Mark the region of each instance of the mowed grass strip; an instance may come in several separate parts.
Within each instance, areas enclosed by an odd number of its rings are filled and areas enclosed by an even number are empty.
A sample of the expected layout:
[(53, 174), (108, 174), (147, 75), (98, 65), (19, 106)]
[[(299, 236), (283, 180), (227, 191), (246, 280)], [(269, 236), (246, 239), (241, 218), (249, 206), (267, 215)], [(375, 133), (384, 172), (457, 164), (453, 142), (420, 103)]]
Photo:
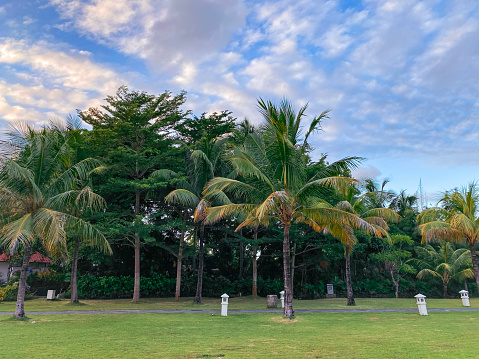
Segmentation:
[[(221, 298), (203, 298), (203, 304), (199, 305), (193, 303), (193, 298), (182, 298), (177, 302), (172, 298), (144, 298), (138, 303), (132, 303), (130, 299), (100, 300), (82, 300), (80, 304), (71, 304), (68, 300), (54, 301), (49, 301), (44, 298), (37, 298), (25, 302), (25, 311), (57, 311), (80, 310), (110, 310), (133, 309), (211, 309), (220, 310), (221, 306)], [(356, 298), (356, 307), (347, 307), (345, 298), (332, 298), (330, 299), (306, 300), (294, 300), (293, 305), (294, 309), (417, 309), (415, 298)], [(266, 309), (266, 298), (254, 298), (249, 296), (247, 297), (238, 297), (229, 299), (229, 309)], [(428, 309), (451, 308), (463, 308), (461, 299), (426, 299)], [(15, 302), (0, 302), (0, 312), (15, 311)], [(479, 298), (471, 298), (471, 308), (479, 308)]]
[(381, 358), (474, 358), (478, 356), (477, 342), (470, 339), (472, 333), (479, 333), (479, 312), (437, 312), (425, 317), (412, 313), (353, 313), (301, 314), (294, 320), (284, 319), (277, 314), (231, 314), (227, 317), (208, 314), (165, 314), (33, 315), (24, 322), (4, 318), (0, 319), (1, 343), (12, 343), (4, 346), (0, 357), (11, 358), (33, 357), (38, 358), (168, 358)]

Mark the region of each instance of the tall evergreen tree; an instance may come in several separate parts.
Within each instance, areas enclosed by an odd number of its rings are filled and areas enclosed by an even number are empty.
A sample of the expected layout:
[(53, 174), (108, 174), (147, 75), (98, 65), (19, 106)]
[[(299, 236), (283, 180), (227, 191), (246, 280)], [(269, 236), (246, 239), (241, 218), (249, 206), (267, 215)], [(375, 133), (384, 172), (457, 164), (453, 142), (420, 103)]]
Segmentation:
[(175, 151), (172, 133), (174, 126), (185, 117), (186, 113), (180, 107), (185, 103), (185, 92), (173, 96), (168, 90), (158, 96), (136, 91), (129, 91), (127, 87), (120, 87), (115, 95), (106, 97), (107, 104), (100, 109), (94, 108), (79, 113), (81, 119), (93, 126), (90, 143), (92, 151), (96, 152), (108, 167), (108, 176), (101, 179), (100, 192), (107, 200), (121, 208), (119, 215), (129, 225), (125, 226), (125, 236), (129, 238), (134, 248), (134, 285), (133, 302), (139, 301), (140, 295), (140, 249), (142, 241), (149, 236), (150, 231), (144, 217), (149, 216), (145, 201), (145, 194), (161, 185), (158, 181), (149, 179), (149, 175), (155, 170), (175, 165), (174, 158), (170, 153)]

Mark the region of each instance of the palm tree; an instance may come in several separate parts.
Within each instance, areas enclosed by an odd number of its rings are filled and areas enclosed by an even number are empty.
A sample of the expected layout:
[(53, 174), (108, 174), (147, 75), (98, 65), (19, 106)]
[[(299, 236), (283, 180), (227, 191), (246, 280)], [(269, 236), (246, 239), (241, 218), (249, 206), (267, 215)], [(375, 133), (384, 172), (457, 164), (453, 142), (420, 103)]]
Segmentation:
[(412, 195), (407, 195), (403, 189), (398, 195), (393, 198), (391, 202), (389, 207), (401, 215), (403, 215), (407, 211), (412, 211), (418, 199), (416, 196)]
[(81, 206), (80, 211), (97, 208), (98, 202), (96, 196), (84, 196), (85, 192), (77, 187), (84, 182), (91, 171), (98, 167), (99, 162), (90, 158), (74, 163), (72, 150), (65, 135), (52, 126), (37, 130), (26, 124), (7, 133), (7, 140), (3, 142), (3, 152), (9, 155), (0, 170), (0, 242), (10, 250), (19, 245), (23, 247), (23, 258), (15, 314), (17, 318), (24, 318), (24, 302), (28, 267), (33, 244), (38, 241), (53, 255), (67, 249), (67, 231), (74, 231), (87, 241), (106, 243), (104, 236), (90, 224), (71, 213), (72, 207)]
[(419, 227), (422, 235), (422, 242), (426, 243), (432, 240), (442, 240), (461, 243), (465, 240), (469, 246), (473, 269), (479, 293), (479, 268), (475, 246), (479, 238), (479, 219), (478, 215), (479, 195), (476, 183), (472, 183), (460, 190), (456, 189), (450, 193), (446, 192), (439, 202), (443, 207), (436, 207), (424, 210), (418, 216)]
[[(87, 240), (73, 228), (67, 231), (68, 237), (73, 240), (73, 251), (70, 286), (71, 288), (71, 303), (79, 303), (78, 296), (77, 283), (79, 250), (84, 247), (95, 247), (104, 253), (111, 254), (112, 252), (108, 242), (103, 236), (97, 236)], [(68, 117), (66, 123), (52, 123), (52, 129), (65, 138), (72, 152), (71, 158), (72, 164), (79, 161), (78, 151), (82, 138), (81, 133), (83, 129), (82, 123), (78, 117)], [(80, 218), (87, 214), (88, 210), (93, 210), (95, 211), (106, 208), (106, 203), (104, 199), (93, 191), (90, 186), (85, 186), (79, 191), (77, 196), (68, 209), (68, 213)], [(98, 171), (102, 167), (98, 167), (93, 170)], [(77, 183), (81, 187), (85, 183)]]
[[(204, 265), (204, 245), (205, 225), (204, 220), (206, 215), (206, 211), (209, 205), (209, 201), (203, 197), (202, 192), (207, 182), (214, 177), (215, 172), (221, 171), (223, 164), (221, 158), (224, 150), (224, 146), (227, 142), (228, 138), (208, 140), (205, 136), (200, 149), (196, 149), (189, 155), (188, 164), (188, 179), (177, 183), (179, 188), (172, 191), (164, 198), (167, 203), (180, 205), (186, 209), (190, 209), (194, 210), (194, 221), (198, 224), (196, 230), (199, 234), (199, 250), (198, 279), (196, 292), (194, 302), (200, 304), (202, 300), (203, 267)], [(152, 178), (163, 178), (176, 175), (174, 172), (166, 170), (160, 170), (152, 173)], [(185, 239), (183, 233), (180, 243)]]
[(455, 250), (453, 245), (449, 242), (442, 242), (438, 250), (430, 245), (426, 245), (423, 247), (415, 247), (419, 258), (411, 260), (417, 267), (422, 268), (416, 276), (420, 279), (430, 276), (440, 278), (443, 283), (443, 288), (444, 300), (447, 296), (447, 290), (450, 280), (454, 279), (461, 280), (465, 278), (470, 278), (474, 277), (474, 273), (470, 267), (470, 251), (466, 249), (462, 248)]
[(283, 271), (285, 298), (284, 307), (284, 317), (294, 316), (292, 302), (290, 239), (290, 227), (294, 221), (307, 223), (316, 230), (321, 230), (333, 223), (348, 225), (354, 228), (374, 229), (369, 223), (350, 213), (334, 208), (321, 197), (332, 188), (343, 188), (351, 183), (352, 179), (333, 175), (357, 165), (360, 159), (355, 157), (347, 158), (329, 165), (310, 178), (306, 176), (307, 154), (309, 147), (307, 141), (310, 134), (319, 129), (321, 120), (327, 117), (328, 111), (324, 111), (320, 116), (314, 118), (305, 136), (301, 139), (301, 121), (307, 106), (303, 106), (297, 114), (287, 100), (283, 100), (278, 108), (271, 102), (264, 102), (261, 98), (258, 102), (258, 107), (266, 122), (260, 134), (250, 134), (247, 139), (243, 148), (237, 147), (232, 149), (229, 159), (239, 179), (219, 177), (212, 179), (204, 193), (205, 198), (213, 198), (221, 193), (229, 193), (233, 199), (242, 203), (228, 203), (224, 205), (208, 208), (206, 223), (213, 223), (227, 216), (239, 213), (247, 214), (246, 219), (238, 226), (237, 230), (246, 226), (268, 225), (274, 223), (283, 228)]
[[(104, 236), (96, 236), (86, 239), (82, 233), (75, 230), (75, 228), (71, 228), (68, 234), (69, 238), (73, 238), (73, 252), (71, 274), (71, 303), (79, 303), (77, 285), (78, 266), (79, 252), (82, 247), (96, 247), (101, 251), (108, 254), (112, 254), (111, 248)], [(98, 210), (106, 207), (106, 204), (103, 198), (97, 194), (93, 192), (91, 188), (87, 186), (80, 190), (79, 191), (77, 196), (70, 206), (68, 212), (78, 218), (80, 218), (89, 210)]]
[(368, 192), (367, 196), (369, 203), (370, 207), (374, 208), (387, 207), (395, 197), (395, 193), (391, 190), (386, 190), (385, 188), (389, 181), (388, 179), (384, 179), (379, 185), (374, 179), (365, 179), (363, 186)]
[[(400, 217), (396, 212), (388, 208), (368, 208), (366, 199), (368, 199), (368, 193), (358, 197), (354, 195), (357, 191), (356, 187), (350, 186), (344, 196), (344, 200), (337, 204), (336, 208), (358, 216), (371, 225), (375, 230), (368, 232), (379, 237), (388, 236), (387, 232), (389, 229), (387, 222), (397, 222)], [(355, 306), (355, 301), (353, 292), (351, 275), (350, 258), (352, 250), (357, 241), (354, 230), (349, 224), (333, 223), (325, 227), (325, 232), (329, 233), (339, 240), (340, 240), (344, 247), (346, 262), (347, 301), (347, 306)]]

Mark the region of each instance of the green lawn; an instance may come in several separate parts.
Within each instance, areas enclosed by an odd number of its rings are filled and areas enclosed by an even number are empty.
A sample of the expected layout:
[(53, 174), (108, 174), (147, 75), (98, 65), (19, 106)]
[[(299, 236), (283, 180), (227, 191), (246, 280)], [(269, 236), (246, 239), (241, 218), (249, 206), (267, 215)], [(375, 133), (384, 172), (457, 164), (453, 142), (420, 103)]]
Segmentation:
[(64, 315), (31, 315), (28, 321), (20, 322), (6, 317), (0, 319), (0, 338), (2, 343), (11, 343), (3, 346), (0, 357), (9, 358), (178, 358), (399, 358), (477, 358), (479, 351), (473, 333), (479, 333), (479, 312), (437, 312), (423, 318), (416, 313), (383, 313), (299, 314), (295, 320), (283, 319), (277, 314), (231, 314), (227, 317), (208, 314), (138, 314)]
[[(204, 298), (204, 304), (198, 305), (193, 303), (193, 298), (181, 298), (180, 302), (175, 302), (173, 298), (159, 298), (143, 299), (138, 303), (132, 303), (130, 299), (104, 300), (83, 300), (80, 305), (71, 305), (68, 300), (54, 301), (47, 301), (44, 297), (25, 301), (25, 311), (71, 310), (95, 310), (120, 309), (220, 309), (220, 298)], [(360, 298), (356, 299), (357, 307), (346, 307), (346, 298), (336, 298), (334, 299), (306, 300), (294, 300), (293, 305), (295, 309), (349, 309), (353, 308), (362, 309), (394, 309), (417, 308), (415, 298), (405, 299), (381, 298), (375, 299), (365, 298), (367, 299)], [(266, 298), (237, 297), (229, 299), (229, 309), (266, 309)], [(427, 299), (426, 300), (428, 309), (437, 308), (462, 308), (462, 301), (459, 299)], [(0, 302), (0, 311), (14, 311), (15, 307), (15, 302)], [(470, 300), (472, 308), (479, 308), (479, 298), (473, 298)]]

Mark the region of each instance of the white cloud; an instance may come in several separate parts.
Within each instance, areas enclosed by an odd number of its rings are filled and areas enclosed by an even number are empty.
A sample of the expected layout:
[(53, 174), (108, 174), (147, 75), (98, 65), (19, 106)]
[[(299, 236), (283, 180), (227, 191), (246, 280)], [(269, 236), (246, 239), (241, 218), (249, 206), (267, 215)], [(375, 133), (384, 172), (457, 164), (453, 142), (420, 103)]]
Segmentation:
[(363, 166), (353, 170), (352, 172), (352, 176), (357, 179), (359, 180), (370, 179), (368, 178), (374, 179), (378, 178), (381, 174), (381, 171), (374, 166), (373, 165), (369, 165), (367, 166)]
[(23, 24), (25, 25), (29, 25), (34, 23), (38, 20), (31, 18), (33, 17), (28, 16), (24, 16), (23, 19)]
[(86, 90), (96, 90), (100, 92), (108, 93), (119, 86), (123, 81), (120, 76), (108, 67), (93, 63), (87, 53), (81, 51), (73, 50), (67, 52), (51, 49), (49, 44), (45, 42), (41, 42), (31, 45), (25, 41), (5, 38), (0, 40), (0, 63), (15, 64), (20, 64), (28, 67), (36, 73), (41, 74), (44, 80), (50, 83), (72, 88), (76, 88)]
[[(114, 93), (119, 86), (127, 83), (123, 77), (105, 66), (93, 62), (88, 52), (75, 50), (61, 51), (54, 48), (46, 42), (38, 42), (34, 44), (30, 44), (26, 41), (4, 38), (0, 42), (0, 66), (10, 66), (10, 72), (18, 76), (19, 83), (12, 83), (5, 80), (0, 80), (0, 117), (9, 121), (20, 119), (42, 122), (48, 120), (44, 115), (63, 118), (77, 109), (83, 109), (90, 106), (98, 106), (103, 98), (110, 94)], [(17, 71), (16, 66), (27, 70)]]
[(347, 28), (343, 26), (334, 26), (322, 37), (321, 42), (322, 46), (325, 50), (325, 57), (334, 57), (342, 54), (351, 44), (353, 40), (350, 36), (346, 34)]
[(242, 0), (169, 0), (161, 2), (136, 0), (94, 0), (90, 1), (68, 0), (51, 0), (50, 4), (81, 33), (86, 34), (127, 54), (132, 54), (147, 60), (150, 65), (158, 70), (165, 70), (165, 66), (172, 66), (184, 71), (183, 64), (198, 63), (216, 56), (231, 40), (233, 35), (243, 27), (247, 10)]

